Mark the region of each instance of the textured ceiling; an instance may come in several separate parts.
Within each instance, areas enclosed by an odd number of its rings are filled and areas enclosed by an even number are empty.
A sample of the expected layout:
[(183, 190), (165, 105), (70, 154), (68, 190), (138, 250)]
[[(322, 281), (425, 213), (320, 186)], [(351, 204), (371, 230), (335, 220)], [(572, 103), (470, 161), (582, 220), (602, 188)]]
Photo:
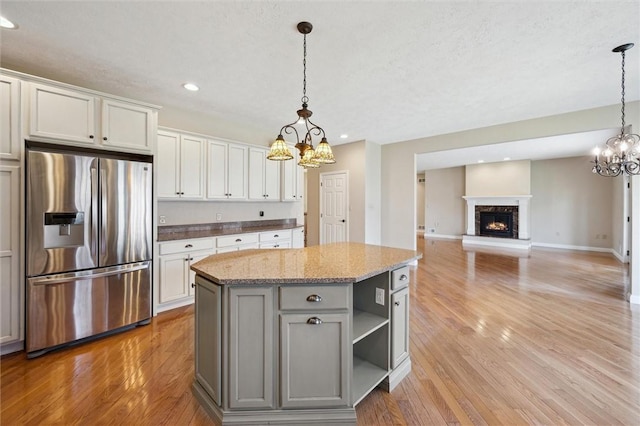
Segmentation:
[[(308, 38), (308, 94), (316, 122), (325, 128), (331, 143), (340, 143), (339, 134), (349, 133), (348, 141), (364, 139), (378, 143), (389, 143), (619, 103), (620, 57), (610, 50), (621, 43), (634, 42), (637, 46), (627, 53), (627, 101), (639, 100), (640, 46), (640, 2), (602, 1), (485, 1), (414, 2), (240, 1), (121, 1), (45, 2), (1, 0), (0, 13), (20, 25), (19, 30), (1, 31), (1, 65), (8, 68), (153, 103), (196, 111), (239, 123), (244, 122), (276, 135), (281, 125), (294, 120), (302, 92), (302, 37), (295, 28), (298, 21), (309, 20), (315, 28)], [(180, 85), (188, 80), (198, 83), (202, 89), (196, 93), (186, 92)]]

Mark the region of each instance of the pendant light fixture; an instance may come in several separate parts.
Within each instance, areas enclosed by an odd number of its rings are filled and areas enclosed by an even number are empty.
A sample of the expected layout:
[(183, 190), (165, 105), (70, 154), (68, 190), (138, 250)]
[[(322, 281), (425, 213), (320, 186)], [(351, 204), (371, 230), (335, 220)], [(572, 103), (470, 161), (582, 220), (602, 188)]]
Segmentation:
[(616, 53), (620, 52), (622, 57), (622, 81), (621, 86), (622, 90), (621, 103), (621, 119), (622, 123), (620, 132), (621, 133), (607, 140), (604, 149), (597, 148), (594, 150), (595, 156), (594, 166), (591, 171), (602, 176), (614, 177), (624, 173), (628, 175), (636, 175), (640, 174), (640, 136), (637, 134), (627, 133), (625, 122), (625, 52), (634, 46), (632, 42), (615, 48), (611, 51)]
[[(290, 134), (295, 134), (296, 142), (295, 148), (297, 148), (301, 158), (297, 165), (307, 168), (317, 168), (322, 164), (331, 164), (336, 162), (330, 146), (327, 140), (323, 129), (311, 121), (312, 111), (307, 108), (309, 99), (306, 95), (306, 35), (310, 33), (313, 27), (311, 23), (307, 22), (300, 22), (297, 26), (298, 31), (303, 35), (303, 85), (302, 108), (297, 111), (298, 118), (293, 122), (282, 127), (278, 136), (271, 146), (266, 158), (270, 160), (283, 161), (294, 158), (284, 140), (283, 133)], [(293, 126), (298, 123), (304, 124), (306, 132), (301, 140), (297, 129)], [(315, 150), (313, 146), (312, 135), (321, 136), (321, 140)]]

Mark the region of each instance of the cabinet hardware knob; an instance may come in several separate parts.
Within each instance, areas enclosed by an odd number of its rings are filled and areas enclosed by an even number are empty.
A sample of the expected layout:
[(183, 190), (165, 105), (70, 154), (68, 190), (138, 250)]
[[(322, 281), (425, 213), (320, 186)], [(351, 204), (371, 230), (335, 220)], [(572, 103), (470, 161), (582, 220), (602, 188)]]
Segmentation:
[(192, 244), (187, 244), (186, 243), (185, 248), (192, 248), (193, 247)]
[(344, 223), (347, 221), (344, 219), (342, 219), (341, 222)]
[(195, 288), (195, 283), (191, 283), (191, 287), (194, 288)]
[(280, 246), (276, 244), (275, 246), (274, 244), (274, 248), (278, 248)]
[(402, 274), (399, 279), (400, 281), (404, 281), (408, 279), (408, 276), (406, 274)]
[(92, 139), (94, 138), (94, 135), (89, 135), (89, 138)]
[(316, 317), (312, 317), (307, 320), (307, 324), (315, 325), (319, 325), (322, 324), (322, 320), (320, 318)]
[(189, 258), (188, 257), (184, 259), (185, 262), (189, 261)]
[(109, 139), (105, 136), (104, 138), (103, 136), (103, 140), (106, 141)]
[(320, 302), (322, 301), (322, 297), (321, 296), (316, 294), (311, 294), (313, 295), (309, 295), (306, 300), (309, 302)]
[(231, 196), (233, 194), (229, 193), (228, 196)]
[(180, 195), (180, 192), (176, 192), (176, 195)]
[(236, 242), (240, 242), (243, 240), (239, 238), (234, 241)]
[(399, 301), (395, 301), (397, 302), (394, 302), (395, 307), (396, 306), (400, 306), (400, 302)]

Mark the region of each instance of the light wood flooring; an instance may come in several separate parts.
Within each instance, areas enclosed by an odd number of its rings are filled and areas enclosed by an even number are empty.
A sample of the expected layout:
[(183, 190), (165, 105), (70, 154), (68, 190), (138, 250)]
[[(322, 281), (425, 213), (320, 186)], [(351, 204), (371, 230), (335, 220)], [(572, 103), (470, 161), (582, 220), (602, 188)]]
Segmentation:
[[(464, 252), (459, 241), (420, 240), (418, 249), (425, 254), (411, 280), (411, 341), (412, 373), (390, 394), (377, 389), (357, 406), (358, 425), (478, 424), (483, 425), (558, 424), (640, 425), (640, 308), (625, 301), (626, 268), (610, 255), (534, 249), (528, 259), (484, 251)], [(142, 425), (213, 425), (192, 395), (190, 389), (193, 373), (193, 308), (188, 306), (159, 315), (147, 326), (26, 361), (23, 352), (1, 358), (1, 425), (97, 424)]]

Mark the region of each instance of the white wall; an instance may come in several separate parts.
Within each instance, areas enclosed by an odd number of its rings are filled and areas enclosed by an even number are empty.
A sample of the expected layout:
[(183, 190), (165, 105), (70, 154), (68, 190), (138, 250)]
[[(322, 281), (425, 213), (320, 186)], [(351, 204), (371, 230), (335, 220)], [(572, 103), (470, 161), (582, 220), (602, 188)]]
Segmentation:
[(613, 229), (612, 218), (614, 200), (613, 196), (616, 180), (591, 173), (591, 157), (573, 157), (550, 160), (531, 162), (531, 239), (533, 244), (538, 243), (565, 246), (600, 248), (612, 248), (613, 240)]
[(531, 168), (529, 159), (520, 161), (509, 161), (505, 162), (467, 165), (465, 179), (467, 196), (496, 196), (527, 195), (531, 194), (530, 182)]
[[(416, 249), (415, 192), (415, 154), (482, 145), (597, 130), (615, 128), (619, 126), (620, 115), (620, 105), (609, 106), (482, 128), (385, 145), (382, 146), (382, 245), (412, 249)], [(640, 101), (627, 102), (626, 108), (628, 121), (634, 123), (640, 122)]]
[(431, 228), (435, 228), (435, 234), (442, 236), (459, 237), (465, 233), (466, 204), (463, 198), (465, 194), (465, 167), (456, 167), (444, 169), (425, 171), (425, 217), (426, 233)]
[(365, 243), (379, 245), (381, 241), (381, 172), (381, 146), (366, 140), (365, 145), (365, 204)]

